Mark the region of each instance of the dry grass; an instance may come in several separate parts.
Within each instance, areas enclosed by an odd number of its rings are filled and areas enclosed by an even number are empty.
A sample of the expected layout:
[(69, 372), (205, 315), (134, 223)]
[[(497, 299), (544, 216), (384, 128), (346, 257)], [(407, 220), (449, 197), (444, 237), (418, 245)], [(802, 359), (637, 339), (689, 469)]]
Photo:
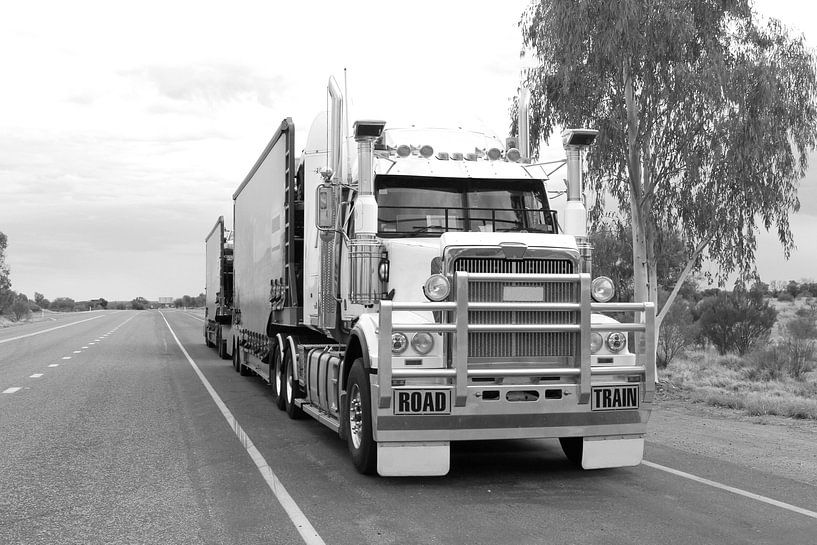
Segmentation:
[(721, 357), (712, 349), (691, 351), (684, 357), (675, 359), (668, 368), (659, 371), (659, 380), (665, 384), (668, 395), (673, 395), (714, 406), (725, 407), (740, 410), (750, 415), (776, 415), (794, 418), (817, 420), (817, 372), (813, 371), (805, 375), (801, 381), (784, 375), (774, 380), (759, 380), (758, 366), (764, 364), (756, 357), (741, 358), (731, 355)]

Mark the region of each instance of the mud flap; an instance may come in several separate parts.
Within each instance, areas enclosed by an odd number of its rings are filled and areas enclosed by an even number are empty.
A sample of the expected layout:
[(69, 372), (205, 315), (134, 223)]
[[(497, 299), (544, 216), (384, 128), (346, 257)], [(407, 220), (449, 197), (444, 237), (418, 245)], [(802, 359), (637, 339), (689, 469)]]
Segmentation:
[(644, 437), (623, 438), (616, 436), (615, 438), (593, 437), (585, 437), (583, 441), (582, 460), (582, 469), (594, 469), (635, 466), (639, 465), (643, 459), (644, 445)]
[(450, 466), (450, 442), (388, 442), (386, 443), (377, 443), (377, 471), (379, 475), (388, 477), (397, 476), (442, 476), (448, 473)]

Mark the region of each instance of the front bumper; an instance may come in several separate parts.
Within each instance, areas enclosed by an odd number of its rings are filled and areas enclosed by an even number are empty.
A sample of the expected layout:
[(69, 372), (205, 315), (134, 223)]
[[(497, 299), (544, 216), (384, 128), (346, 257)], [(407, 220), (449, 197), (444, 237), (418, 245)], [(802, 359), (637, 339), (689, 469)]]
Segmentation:
[[(379, 320), (378, 368), (371, 384), (374, 439), (379, 442), (404, 441), (436, 441), (568, 437), (605, 437), (644, 436), (655, 388), (654, 307), (651, 303), (591, 303), (590, 298), (590, 276), (585, 274), (557, 275), (527, 275), (526, 279), (542, 281), (572, 281), (580, 284), (581, 302), (565, 304), (543, 303), (528, 306), (552, 309), (565, 307), (579, 312), (579, 324), (468, 324), (468, 310), (481, 304), (467, 301), (468, 281), (521, 281), (518, 275), (458, 273), (455, 278), (457, 284), (456, 301), (439, 303), (406, 303), (382, 301)], [(523, 365), (468, 366), (468, 331), (575, 331), (579, 339), (573, 366), (563, 367), (529, 362)], [(634, 365), (603, 366), (592, 365), (589, 344), (590, 332), (609, 330), (610, 323), (598, 324), (590, 322), (594, 312), (641, 312), (641, 320), (634, 323), (617, 324), (616, 329), (644, 335), (640, 353), (635, 355)], [(452, 351), (451, 366), (439, 369), (410, 369), (392, 368), (390, 340), (394, 330), (406, 332), (427, 331), (449, 333)], [(452, 401), (449, 414), (397, 414), (393, 402), (394, 392), (401, 388), (424, 389), (449, 389)], [(639, 385), (639, 408), (595, 412), (591, 407), (590, 396), (592, 387), (599, 385), (631, 385)], [(450, 323), (392, 324), (393, 310), (450, 311), (454, 316)], [(526, 401), (515, 395), (507, 396), (514, 392), (532, 392)], [(511, 307), (519, 303), (492, 303)]]

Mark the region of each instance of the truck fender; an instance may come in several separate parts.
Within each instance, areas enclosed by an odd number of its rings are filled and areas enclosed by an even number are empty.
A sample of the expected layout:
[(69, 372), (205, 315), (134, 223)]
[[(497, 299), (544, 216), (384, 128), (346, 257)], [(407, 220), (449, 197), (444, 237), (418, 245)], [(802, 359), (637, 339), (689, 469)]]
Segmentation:
[[(351, 332), (360, 342), (365, 369), (376, 369), (378, 360), (378, 315), (371, 313), (361, 315)], [(348, 367), (351, 367), (352, 361), (348, 361)]]

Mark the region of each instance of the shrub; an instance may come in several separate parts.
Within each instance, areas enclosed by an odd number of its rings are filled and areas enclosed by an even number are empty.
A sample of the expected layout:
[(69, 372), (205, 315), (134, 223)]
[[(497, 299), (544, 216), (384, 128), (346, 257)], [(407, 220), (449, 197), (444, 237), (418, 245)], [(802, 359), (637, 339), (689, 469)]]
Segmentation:
[(781, 302), (793, 302), (794, 300), (794, 296), (787, 292), (780, 292), (777, 296), (777, 300)]
[(734, 350), (741, 356), (747, 354), (756, 343), (767, 340), (778, 314), (763, 297), (756, 293), (748, 293), (741, 291), (723, 292), (705, 298), (699, 303), (697, 311), (700, 317), (699, 324), (704, 336), (712, 342), (721, 356)]
[(682, 355), (689, 346), (693, 344), (699, 333), (698, 323), (693, 320), (690, 303), (683, 299), (679, 299), (671, 306), (660, 327), (657, 351), (657, 363), (659, 368), (666, 368), (676, 356)]

